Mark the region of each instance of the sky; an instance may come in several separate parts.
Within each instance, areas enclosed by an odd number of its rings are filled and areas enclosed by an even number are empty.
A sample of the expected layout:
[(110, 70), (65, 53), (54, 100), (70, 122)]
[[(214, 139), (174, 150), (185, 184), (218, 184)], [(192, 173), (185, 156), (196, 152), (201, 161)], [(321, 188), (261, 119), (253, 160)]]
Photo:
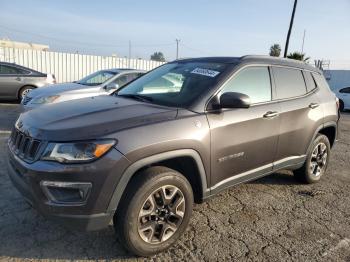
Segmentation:
[[(205, 0), (147, 1), (126, 0), (72, 1), (63, 0), (57, 1), (33, 0), (29, 1), (11, 0), (12, 1), (0, 0), (0, 38), (9, 37), (11, 40), (47, 44), (53, 51), (74, 52), (85, 54), (108, 55), (115, 54), (121, 57), (128, 56), (130, 40), (131, 44), (131, 57), (148, 59), (153, 52), (162, 51), (168, 61), (176, 59), (176, 39), (180, 39), (179, 50), (180, 57), (216, 56), (240, 56), (250, 54), (258, 54), (267, 55), (272, 44), (277, 43), (284, 47), (294, 0), (225, 0), (209, 1)], [(291, 37), (289, 51), (301, 51), (304, 30), (306, 30), (304, 52), (312, 59), (329, 59), (338, 64), (346, 63), (350, 64), (350, 14), (350, 0), (299, 0), (296, 12), (294, 25)]]

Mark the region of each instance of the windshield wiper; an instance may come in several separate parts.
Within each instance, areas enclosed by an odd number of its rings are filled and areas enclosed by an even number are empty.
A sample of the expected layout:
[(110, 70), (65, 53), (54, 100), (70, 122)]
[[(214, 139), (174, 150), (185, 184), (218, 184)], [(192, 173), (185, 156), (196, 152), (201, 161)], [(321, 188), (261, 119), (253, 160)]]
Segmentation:
[(137, 94), (120, 94), (116, 93), (118, 97), (119, 96), (122, 97), (129, 98), (137, 100), (144, 102), (152, 102), (153, 100), (154, 99), (148, 96), (145, 96)]

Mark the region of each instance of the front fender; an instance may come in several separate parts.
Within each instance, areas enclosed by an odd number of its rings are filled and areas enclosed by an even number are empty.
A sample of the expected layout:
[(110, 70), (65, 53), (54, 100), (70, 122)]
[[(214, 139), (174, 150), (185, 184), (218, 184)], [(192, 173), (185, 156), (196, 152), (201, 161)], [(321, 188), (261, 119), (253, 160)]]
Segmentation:
[(201, 157), (195, 150), (191, 149), (179, 149), (181, 150), (176, 150), (162, 153), (150, 156), (137, 161), (130, 165), (124, 172), (115, 189), (109, 204), (107, 212), (114, 212), (117, 210), (119, 203), (126, 188), (129, 182), (133, 176), (137, 171), (143, 167), (162, 161), (167, 160), (178, 157), (184, 157), (188, 156), (193, 158), (196, 164), (199, 171), (200, 176), (200, 180), (203, 194), (203, 198), (209, 195), (210, 190), (208, 189), (207, 182), (207, 178)]

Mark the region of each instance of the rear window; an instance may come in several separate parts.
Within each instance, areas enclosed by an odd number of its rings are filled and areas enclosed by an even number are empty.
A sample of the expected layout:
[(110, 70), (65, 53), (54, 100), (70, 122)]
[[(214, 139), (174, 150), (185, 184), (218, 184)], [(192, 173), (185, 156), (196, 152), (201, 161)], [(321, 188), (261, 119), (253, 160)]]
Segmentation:
[(309, 92), (315, 89), (316, 87), (317, 89), (317, 86), (313, 77), (312, 76), (310, 72), (304, 71), (304, 75), (306, 83), (307, 91), (308, 92)]
[(301, 70), (288, 68), (278, 67), (273, 67), (275, 81), (276, 83), (276, 99), (280, 99), (291, 98), (299, 96), (306, 94), (306, 88), (304, 79)]

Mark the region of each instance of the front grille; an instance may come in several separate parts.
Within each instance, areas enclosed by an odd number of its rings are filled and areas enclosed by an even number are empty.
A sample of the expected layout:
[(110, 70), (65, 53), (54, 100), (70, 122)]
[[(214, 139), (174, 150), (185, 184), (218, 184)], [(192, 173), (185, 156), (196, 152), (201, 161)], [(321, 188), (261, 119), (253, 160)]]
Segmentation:
[(26, 161), (31, 161), (29, 162), (35, 161), (37, 157), (40, 149), (41, 141), (39, 140), (34, 139), (28, 136), (27, 136), (18, 130), (14, 129), (11, 134), (10, 138), (9, 139), (9, 146), (14, 154)]
[(27, 95), (25, 96), (24, 96), (21, 103), (24, 105), (27, 105), (32, 99), (32, 97), (30, 97)]

